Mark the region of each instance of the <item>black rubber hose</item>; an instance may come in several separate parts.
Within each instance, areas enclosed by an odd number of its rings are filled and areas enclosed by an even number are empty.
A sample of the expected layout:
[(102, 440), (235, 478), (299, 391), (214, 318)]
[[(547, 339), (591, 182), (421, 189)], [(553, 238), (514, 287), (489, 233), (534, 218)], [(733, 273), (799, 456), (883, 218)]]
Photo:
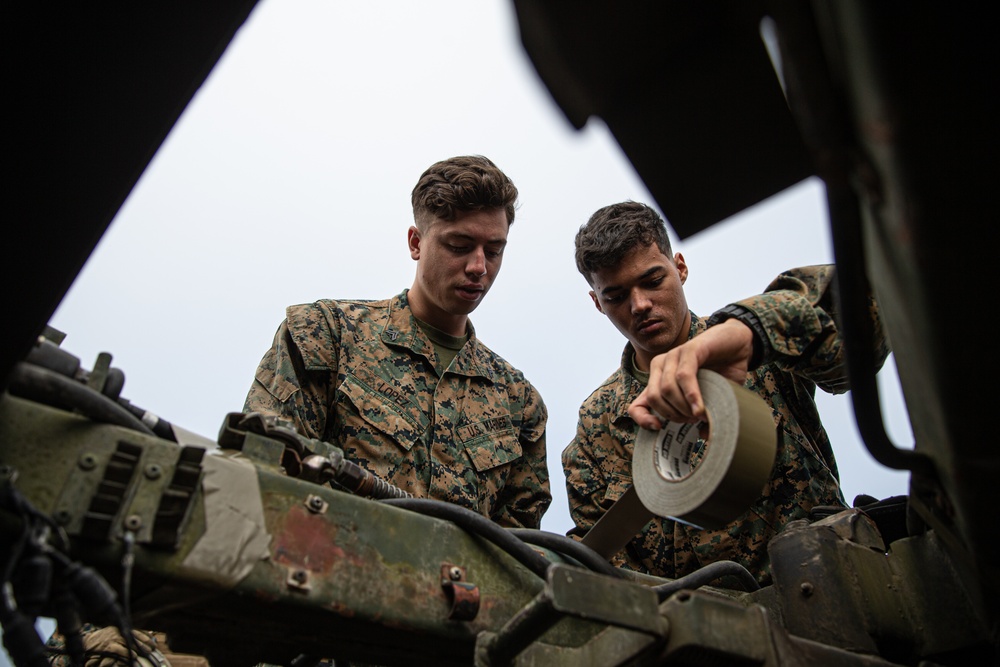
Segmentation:
[(539, 530), (519, 528), (506, 529), (524, 542), (538, 546), (571, 558), (584, 567), (596, 572), (619, 578), (627, 578), (626, 574), (620, 569), (613, 566), (605, 559), (592, 549), (578, 541), (560, 534)]
[(719, 561), (705, 566), (685, 576), (665, 584), (653, 587), (661, 602), (678, 591), (685, 589), (692, 590), (708, 584), (724, 576), (732, 576), (737, 578), (744, 591), (756, 591), (761, 587), (751, 573), (743, 566), (732, 561)]
[(537, 552), (520, 539), (483, 516), (466, 508), (446, 502), (428, 499), (408, 498), (386, 499), (379, 502), (430, 516), (450, 521), (460, 527), (493, 543), (541, 578), (545, 580), (547, 571), (551, 564), (549, 560)]
[(152, 430), (115, 401), (81, 383), (46, 369), (23, 362), (16, 364), (9, 378), (8, 391), (13, 395), (67, 409), (76, 409), (92, 420), (124, 427), (149, 435), (155, 435)]
[(141, 407), (133, 405), (128, 399), (118, 398), (117, 403), (150, 428), (154, 434), (163, 439), (173, 441), (177, 441), (171, 424), (165, 420)]

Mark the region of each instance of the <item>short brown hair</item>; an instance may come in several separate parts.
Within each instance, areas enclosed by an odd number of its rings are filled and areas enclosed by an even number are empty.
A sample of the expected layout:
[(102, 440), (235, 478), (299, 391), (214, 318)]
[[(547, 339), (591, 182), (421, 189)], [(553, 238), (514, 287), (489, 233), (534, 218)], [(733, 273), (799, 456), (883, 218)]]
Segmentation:
[(420, 227), (433, 217), (454, 221), (461, 212), (503, 209), (509, 225), (513, 223), (518, 192), (512, 181), (488, 158), (481, 156), (459, 156), (440, 161), (429, 167), (421, 176), (411, 194), (411, 200), (415, 223)]
[(647, 205), (630, 200), (601, 208), (593, 214), (585, 225), (581, 226), (575, 238), (575, 257), (578, 270), (592, 286), (592, 273), (605, 268), (615, 267), (633, 250), (654, 244), (668, 257), (672, 256), (671, 245), (664, 221), (656, 211)]

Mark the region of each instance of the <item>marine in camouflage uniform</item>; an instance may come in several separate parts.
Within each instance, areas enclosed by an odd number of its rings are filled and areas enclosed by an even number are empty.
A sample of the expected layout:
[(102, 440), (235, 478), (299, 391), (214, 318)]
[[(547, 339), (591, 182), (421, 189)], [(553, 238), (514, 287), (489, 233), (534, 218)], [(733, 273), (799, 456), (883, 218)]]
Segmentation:
[(390, 299), (379, 301), (327, 300), (289, 307), (270, 348), (260, 365), (243, 409), (290, 417), (303, 435), (340, 445), (349, 459), (413, 495), (447, 501), (475, 510), (504, 526), (537, 528), (550, 500), (545, 454), (546, 409), (538, 392), (520, 372), (480, 342), (469, 324), (469, 337), (449, 365), (440, 359), (433, 343), (411, 313), (406, 291)]
[(519, 371), (480, 342), (467, 316), (480, 304), (499, 271), (510, 225), (514, 219), (517, 190), (507, 176), (483, 156), (462, 156), (435, 163), (422, 174), (411, 194), (414, 222), (406, 236), (411, 257), (417, 264), (412, 288), (383, 301), (327, 300), (288, 308), (271, 347), (260, 363), (243, 409), (291, 419), (303, 435), (338, 445), (350, 459), (390, 483), (416, 496), (451, 502), (474, 510), (504, 526), (536, 528), (551, 500), (545, 454), (546, 409), (538, 393)]
[[(747, 364), (744, 386), (761, 396), (771, 408), (779, 439), (774, 467), (762, 494), (743, 515), (719, 530), (702, 530), (665, 518), (655, 518), (612, 559), (616, 566), (676, 579), (712, 562), (729, 559), (745, 566), (763, 585), (771, 581), (766, 543), (790, 521), (804, 517), (817, 505), (845, 506), (833, 450), (814, 401), (816, 386), (830, 393), (844, 393), (848, 388), (844, 347), (836, 326), (832, 290), (834, 267), (825, 265), (794, 269), (779, 276), (763, 294), (732, 304), (718, 312), (707, 322), (688, 310), (681, 286), (687, 277), (687, 268), (679, 254), (671, 261), (668, 246), (658, 215), (643, 205), (632, 202), (602, 209), (591, 219), (599, 221), (583, 242), (578, 235), (578, 265), (597, 293), (604, 284), (594, 279), (594, 265), (614, 268), (635, 262), (636, 269), (626, 268), (639, 277), (632, 283), (615, 275), (604, 298), (614, 299), (630, 290), (646, 290), (649, 294), (631, 298), (652, 300), (662, 306), (658, 315), (637, 314), (638, 324), (629, 323), (629, 309), (614, 313), (614, 302), (594, 302), (629, 339), (618, 370), (584, 401), (580, 410), (577, 434), (562, 456), (575, 537), (584, 535), (632, 484), (631, 467), (637, 424), (628, 410), (649, 382), (649, 357), (684, 346), (711, 326), (736, 318), (753, 332), (753, 353)], [(682, 323), (687, 327), (644, 347), (646, 373), (637, 369), (635, 341), (646, 342), (641, 336), (646, 320)], [(890, 352), (879, 321), (877, 303), (870, 299), (876, 363), (880, 367)], [(629, 241), (619, 218), (646, 217), (646, 229)], [(667, 270), (646, 271), (642, 258), (659, 256)], [(672, 297), (656, 294), (659, 289), (673, 278)], [(628, 242), (645, 249), (637, 256)], [(640, 303), (634, 310), (657, 307)]]

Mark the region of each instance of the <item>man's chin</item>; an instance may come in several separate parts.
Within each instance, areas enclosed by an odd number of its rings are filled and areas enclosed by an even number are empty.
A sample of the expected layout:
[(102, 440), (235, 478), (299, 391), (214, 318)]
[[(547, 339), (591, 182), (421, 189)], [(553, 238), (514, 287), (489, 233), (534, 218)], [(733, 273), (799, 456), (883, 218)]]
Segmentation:
[(649, 337), (633, 336), (630, 341), (635, 349), (642, 352), (651, 358), (669, 351), (671, 346), (667, 339), (667, 335), (660, 335)]
[(481, 299), (476, 301), (470, 301), (462, 300), (452, 304), (451, 308), (449, 310), (452, 315), (457, 315), (466, 316), (474, 312), (481, 302)]

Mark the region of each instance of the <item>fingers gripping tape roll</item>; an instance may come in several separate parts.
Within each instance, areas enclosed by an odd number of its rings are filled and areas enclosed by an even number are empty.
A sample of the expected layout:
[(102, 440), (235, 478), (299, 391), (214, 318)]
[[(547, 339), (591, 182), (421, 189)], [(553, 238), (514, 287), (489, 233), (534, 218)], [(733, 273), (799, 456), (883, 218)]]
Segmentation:
[(711, 371), (703, 369), (698, 372), (699, 384), (708, 416), (708, 423), (690, 424), (668, 422), (660, 431), (639, 430), (633, 454), (633, 478), (636, 491), (642, 504), (654, 514), (677, 518), (704, 528), (720, 528), (743, 514), (761, 494), (768, 479), (775, 459), (777, 436), (770, 408), (759, 396)]

